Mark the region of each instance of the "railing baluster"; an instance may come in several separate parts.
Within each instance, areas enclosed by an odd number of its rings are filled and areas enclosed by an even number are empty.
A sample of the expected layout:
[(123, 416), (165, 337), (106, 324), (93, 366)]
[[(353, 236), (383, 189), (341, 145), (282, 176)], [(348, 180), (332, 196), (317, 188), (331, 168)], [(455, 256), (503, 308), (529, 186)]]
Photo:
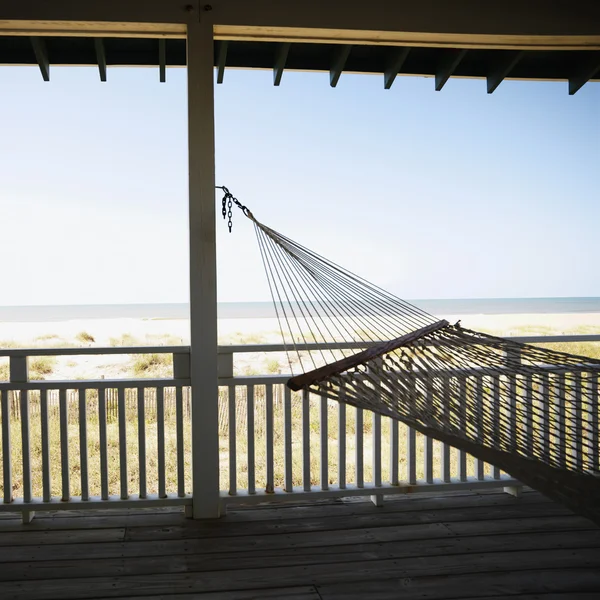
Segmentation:
[[(433, 439), (428, 436), (424, 436), (424, 451), (425, 473), (425, 479), (426, 483), (433, 484)], [(434, 392), (431, 381), (427, 379), (426, 386), (426, 394), (427, 396), (426, 401), (429, 407), (435, 407)]]
[(156, 414), (157, 426), (158, 480), (158, 494), (160, 498), (166, 497), (165, 457), (165, 426), (164, 403), (164, 387), (156, 387)]
[(177, 491), (178, 497), (185, 497), (185, 470), (184, 447), (184, 434), (183, 411), (183, 391), (181, 386), (177, 386), (175, 389), (176, 413), (176, 428), (177, 450)]
[(328, 461), (328, 404), (326, 396), (321, 396), (320, 399), (320, 484), (321, 490), (328, 490), (329, 486)]
[(310, 392), (306, 389), (302, 389), (302, 435), (303, 441), (302, 445), (303, 457), (303, 488), (306, 492), (311, 491), (311, 480), (310, 457)]
[(340, 401), (338, 404), (338, 484), (340, 489), (346, 489), (346, 418), (346, 405), (343, 401), (344, 397), (344, 389), (340, 388)]
[(590, 447), (589, 458), (589, 471), (596, 472), (600, 470), (600, 458), (599, 429), (600, 425), (599, 420), (599, 405), (600, 399), (598, 393), (598, 377), (594, 372), (588, 375), (590, 392), (589, 393), (591, 406), (590, 407), (590, 418), (588, 434), (588, 439)]
[(394, 419), (390, 418), (390, 484), (396, 487), (399, 483), (399, 448), (398, 425), (398, 421)]
[(255, 419), (254, 396), (254, 385), (247, 385), (247, 436), (248, 468), (248, 494), (254, 494), (256, 490), (255, 463), (255, 429), (254, 425)]
[[(445, 443), (442, 446), (442, 478), (444, 482), (449, 483), (451, 482), (451, 446)], [(442, 418), (447, 421), (449, 419), (451, 412), (451, 408), (450, 404), (451, 400), (451, 381), (449, 377), (443, 377), (443, 385), (444, 405)]]
[(541, 412), (538, 416), (539, 420), (539, 428), (542, 434), (542, 459), (547, 462), (550, 458), (550, 399), (552, 395), (552, 389), (550, 386), (550, 377), (547, 373), (543, 373), (540, 385)]
[(81, 489), (81, 498), (85, 501), (89, 500), (88, 464), (87, 420), (86, 390), (83, 387), (78, 390), (79, 412), (79, 431), (80, 453), (80, 467)]
[(50, 444), (49, 425), (48, 402), (47, 390), (43, 388), (40, 392), (40, 408), (41, 430), (42, 471), (42, 479), (43, 493), (42, 497), (44, 502), (51, 502), (51, 484), (50, 461)]
[(68, 420), (68, 413), (67, 390), (62, 388), (59, 392), (60, 418), (60, 435), (61, 457), (61, 469), (62, 491), (62, 500), (67, 502), (70, 498), (70, 486), (69, 477), (70, 473), (69, 460)]
[[(460, 426), (460, 429), (465, 436), (467, 433), (467, 414), (468, 392), (467, 378), (464, 376), (459, 377), (459, 387), (458, 410)], [(467, 481), (467, 453), (460, 449), (459, 454), (459, 478), (461, 482)]]
[(266, 488), (266, 493), (274, 493), (274, 438), (273, 405), (273, 384), (267, 384), (265, 389), (266, 395), (266, 408), (265, 412), (266, 420), (266, 473), (267, 477)]
[(372, 437), (373, 451), (373, 482), (376, 487), (381, 487), (382, 483), (382, 473), (381, 438), (382, 440), (381, 431), (381, 415), (373, 412), (373, 433)]
[(533, 456), (533, 396), (534, 398), (533, 389), (533, 377), (530, 375), (525, 376), (526, 386), (524, 408), (524, 416), (525, 422), (523, 428), (523, 434), (525, 438), (525, 448), (528, 456)]
[(128, 475), (127, 452), (126, 422), (125, 403), (125, 388), (118, 388), (118, 420), (119, 442), (120, 485), (120, 495), (121, 499), (128, 499)]
[(98, 390), (99, 434), (100, 456), (101, 493), (101, 497), (104, 501), (109, 499), (108, 480), (108, 467), (107, 444), (106, 410), (106, 389), (102, 388)]
[(23, 482), (23, 501), (29, 504), (32, 500), (31, 465), (30, 423), (29, 392), (23, 389), (20, 393), (21, 430), (22, 452)]
[(3, 488), (4, 492), (3, 497), (5, 505), (11, 503), (13, 499), (12, 492), (13, 488), (12, 475), (12, 452), (11, 439), (10, 420), (9, 391), (0, 391), (0, 395), (2, 410), (2, 446), (3, 468)]
[(553, 430), (554, 434), (554, 445), (556, 449), (556, 460), (557, 464), (560, 468), (564, 468), (566, 464), (566, 454), (567, 450), (566, 446), (566, 430), (567, 430), (565, 417), (566, 413), (565, 408), (566, 397), (565, 388), (565, 375), (561, 373), (556, 376), (555, 385), (555, 395), (554, 399), (555, 409), (554, 413), (555, 417)]
[(573, 374), (574, 380), (574, 387), (571, 393), (571, 435), (574, 439), (572, 443), (572, 452), (571, 456), (575, 467), (579, 470), (583, 470), (583, 432), (582, 405), (582, 385), (581, 374), (578, 372)]
[(417, 482), (416, 465), (416, 432), (410, 425), (407, 429), (407, 455), (408, 477), (408, 483), (414, 486)]
[(364, 418), (364, 414), (362, 409), (356, 407), (355, 457), (356, 473), (356, 484), (358, 488), (364, 488), (364, 447), (363, 440)]
[[(493, 423), (492, 427), (494, 444), (498, 446), (498, 442), (500, 435), (501, 428), (500, 419), (501, 414), (500, 409), (501, 387), (500, 375), (494, 375), (492, 382), (492, 407)], [(493, 479), (500, 479), (501, 475), (500, 469), (495, 464), (493, 467)]]
[(284, 490), (287, 492), (293, 492), (293, 483), (292, 468), (293, 462), (292, 457), (292, 423), (291, 400), (291, 390), (286, 386), (284, 386), (284, 457), (285, 461), (284, 468), (284, 475), (285, 485)]
[[(484, 440), (484, 433), (483, 429), (484, 425), (483, 412), (483, 379), (480, 375), (476, 380), (475, 403), (474, 411), (476, 419), (477, 429), (477, 441), (482, 444)], [(485, 462), (477, 458), (475, 463), (476, 467), (476, 475), (478, 480), (484, 480), (485, 476)]]
[(229, 495), (237, 495), (237, 443), (236, 398), (236, 386), (231, 384), (228, 388), (228, 413), (229, 435)]
[(145, 404), (145, 389), (142, 387), (138, 387), (137, 392), (138, 431), (138, 441), (139, 483), (139, 496), (142, 500), (147, 497), (147, 484), (146, 461), (146, 427)]

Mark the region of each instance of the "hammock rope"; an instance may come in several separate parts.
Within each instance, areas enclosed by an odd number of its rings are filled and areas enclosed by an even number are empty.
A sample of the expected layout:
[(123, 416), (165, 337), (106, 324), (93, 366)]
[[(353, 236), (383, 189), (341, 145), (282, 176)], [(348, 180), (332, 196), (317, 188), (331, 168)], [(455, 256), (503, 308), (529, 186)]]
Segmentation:
[[(463, 451), (510, 474), (514, 478), (600, 524), (600, 461), (598, 439), (600, 361), (516, 342), (470, 330), (442, 321), (258, 222), (251, 213), (224, 188), (223, 216), (228, 218), (231, 231), (231, 203), (235, 203), (254, 224), (261, 255), (292, 375), (287, 385), (293, 390), (303, 390), (401, 421), (421, 433)], [(307, 351), (305, 344), (320, 342), (318, 351)], [(341, 342), (354, 342), (355, 348), (339, 348)]]

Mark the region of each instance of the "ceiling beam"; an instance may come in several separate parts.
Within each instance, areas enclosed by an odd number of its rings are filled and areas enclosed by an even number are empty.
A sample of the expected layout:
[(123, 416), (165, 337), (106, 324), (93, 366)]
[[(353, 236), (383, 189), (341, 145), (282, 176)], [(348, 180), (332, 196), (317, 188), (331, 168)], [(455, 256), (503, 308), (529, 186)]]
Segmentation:
[(390, 89), (402, 67), (410, 51), (408, 47), (394, 49), (391, 53), (384, 72), (384, 89)]
[(96, 55), (96, 59), (98, 66), (99, 70), (99, 74), (101, 82), (107, 82), (107, 68), (105, 50), (103, 40), (100, 38), (95, 38), (94, 41)]
[(600, 52), (584, 66), (579, 71), (575, 76), (569, 79), (569, 95), (573, 95), (591, 79), (600, 74)]
[(222, 84), (223, 82), (227, 56), (229, 41), (220, 41), (218, 45), (217, 70), (217, 83)]
[(448, 80), (454, 73), (456, 69), (468, 51), (464, 48), (459, 50), (450, 50), (445, 53), (440, 65), (435, 75), (435, 90), (440, 92)]
[(41, 37), (30, 37), (30, 39), (35, 55), (38, 64), (44, 81), (48, 82), (50, 79), (49, 68), (50, 68), (47, 50), (45, 42)]
[(159, 39), (159, 58), (158, 62), (159, 66), (159, 80), (162, 84), (166, 82), (166, 39)]
[(490, 94), (494, 92), (500, 84), (510, 73), (521, 59), (523, 55), (523, 51), (509, 51), (504, 53), (505, 55), (502, 61), (498, 63), (496, 67), (487, 77), (487, 93)]
[(330, 71), (330, 83), (331, 87), (335, 88), (343, 71), (353, 45), (340, 45), (335, 50), (333, 56), (332, 65)]
[(279, 86), (287, 60), (291, 44), (287, 42), (282, 43), (278, 44), (276, 52), (274, 66), (273, 70), (274, 86)]

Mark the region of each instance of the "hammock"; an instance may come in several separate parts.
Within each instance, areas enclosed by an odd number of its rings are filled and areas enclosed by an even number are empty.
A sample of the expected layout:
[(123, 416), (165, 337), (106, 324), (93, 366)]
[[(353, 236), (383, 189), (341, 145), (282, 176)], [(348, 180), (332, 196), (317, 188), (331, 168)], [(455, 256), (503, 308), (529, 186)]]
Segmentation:
[[(421, 433), (463, 451), (498, 468), (554, 500), (600, 524), (600, 475), (598, 437), (599, 386), (600, 360), (548, 350), (465, 329), (435, 317), (389, 293), (258, 222), (224, 187), (223, 216), (228, 215), (231, 232), (231, 206), (234, 201), (253, 222), (293, 378), (287, 382), (291, 390), (311, 392), (401, 421)], [(339, 342), (354, 342), (354, 350), (339, 349)], [(320, 342), (320, 351), (307, 351), (306, 344)]]

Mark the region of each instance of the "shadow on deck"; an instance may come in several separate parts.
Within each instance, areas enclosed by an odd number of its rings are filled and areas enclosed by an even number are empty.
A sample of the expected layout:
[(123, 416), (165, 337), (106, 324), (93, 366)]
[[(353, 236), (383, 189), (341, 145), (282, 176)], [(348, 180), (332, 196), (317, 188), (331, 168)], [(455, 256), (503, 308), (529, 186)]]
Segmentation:
[(507, 597), (555, 599), (600, 598), (600, 528), (534, 492), (525, 492), (520, 499), (496, 492), (450, 494), (443, 496), (391, 498), (379, 509), (363, 499), (231, 510), (221, 521), (186, 521), (181, 511), (158, 509), (80, 512), (39, 513), (30, 525), (22, 525), (18, 517), (0, 516), (0, 599), (128, 598), (166, 598), (210, 600), (243, 600), (269, 598), (304, 600), (421, 598), (434, 599)]

